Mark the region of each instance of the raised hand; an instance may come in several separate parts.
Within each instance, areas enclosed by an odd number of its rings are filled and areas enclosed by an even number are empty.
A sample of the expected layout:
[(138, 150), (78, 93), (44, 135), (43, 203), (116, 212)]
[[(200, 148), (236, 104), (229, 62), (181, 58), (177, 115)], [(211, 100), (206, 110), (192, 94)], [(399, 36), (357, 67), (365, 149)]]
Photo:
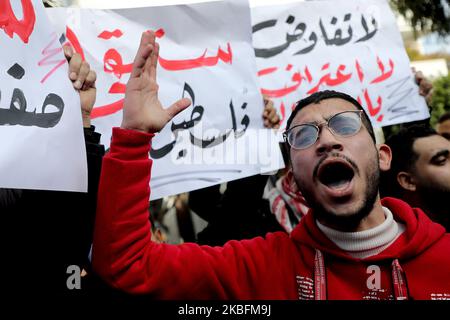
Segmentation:
[(66, 45), (63, 47), (65, 56), (69, 63), (69, 77), (72, 82), (74, 87), (79, 93), (80, 97), (83, 125), (84, 127), (89, 128), (91, 124), (90, 119), (91, 112), (95, 103), (96, 97), (96, 89), (95, 87), (96, 75), (95, 71), (90, 69), (90, 65), (85, 61), (83, 61), (81, 55), (75, 52), (70, 45)]
[(186, 98), (180, 99), (168, 108), (163, 108), (158, 98), (158, 85), (156, 79), (156, 74), (159, 50), (159, 46), (155, 41), (155, 35), (153, 31), (147, 31), (142, 34), (140, 45), (133, 64), (133, 68), (129, 80), (127, 84), (123, 110), (123, 117), (121, 127), (125, 129), (130, 129), (145, 132), (158, 132), (177, 114), (189, 106), (191, 102)]

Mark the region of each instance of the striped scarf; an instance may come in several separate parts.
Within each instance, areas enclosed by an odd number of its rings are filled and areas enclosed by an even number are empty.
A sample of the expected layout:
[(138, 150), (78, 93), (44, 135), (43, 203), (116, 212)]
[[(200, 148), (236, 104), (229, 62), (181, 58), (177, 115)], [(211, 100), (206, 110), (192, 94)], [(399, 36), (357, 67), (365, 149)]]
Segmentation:
[(277, 220), (289, 234), (292, 230), (307, 213), (309, 210), (306, 201), (296, 187), (292, 171), (288, 171), (285, 175), (276, 182), (275, 187), (270, 190), (268, 196), (271, 212), (275, 215)]

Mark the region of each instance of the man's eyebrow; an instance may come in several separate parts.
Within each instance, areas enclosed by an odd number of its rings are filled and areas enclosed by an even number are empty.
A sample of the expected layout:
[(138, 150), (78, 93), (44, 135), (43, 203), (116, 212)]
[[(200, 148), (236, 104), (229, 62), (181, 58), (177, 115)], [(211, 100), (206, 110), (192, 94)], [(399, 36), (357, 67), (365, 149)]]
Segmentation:
[(448, 156), (450, 152), (448, 149), (444, 149), (439, 151), (430, 159), (430, 162), (433, 162), (438, 158), (442, 156)]
[(304, 122), (300, 124), (305, 124), (318, 125), (322, 123), (329, 122), (327, 121), (335, 115), (336, 114), (332, 115), (331, 115), (327, 117), (322, 118), (325, 120), (321, 121), (316, 121), (318, 120), (306, 122)]

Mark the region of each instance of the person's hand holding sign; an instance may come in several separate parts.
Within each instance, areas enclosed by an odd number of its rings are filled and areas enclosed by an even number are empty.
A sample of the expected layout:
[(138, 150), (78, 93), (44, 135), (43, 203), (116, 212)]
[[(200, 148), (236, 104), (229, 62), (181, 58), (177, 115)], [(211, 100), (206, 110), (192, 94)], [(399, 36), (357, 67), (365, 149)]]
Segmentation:
[(275, 109), (273, 101), (266, 96), (264, 96), (264, 102), (265, 108), (264, 106), (263, 116), (264, 126), (267, 128), (275, 129), (279, 129), (280, 125), (280, 120), (281, 120), (277, 113), (276, 109)]
[(83, 125), (85, 128), (89, 128), (91, 124), (90, 119), (91, 112), (95, 103), (96, 97), (96, 89), (95, 87), (96, 75), (95, 71), (90, 69), (90, 65), (85, 61), (83, 61), (81, 55), (75, 52), (70, 45), (66, 45), (63, 47), (65, 56), (69, 63), (69, 77), (72, 82), (75, 89), (79, 92), (80, 98), (83, 121)]

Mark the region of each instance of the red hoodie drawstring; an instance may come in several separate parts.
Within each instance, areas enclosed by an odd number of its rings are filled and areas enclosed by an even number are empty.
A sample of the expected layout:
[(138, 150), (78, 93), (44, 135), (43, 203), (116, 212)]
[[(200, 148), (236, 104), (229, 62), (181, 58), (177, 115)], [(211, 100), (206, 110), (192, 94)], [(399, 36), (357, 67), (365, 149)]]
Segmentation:
[(394, 289), (394, 295), (396, 300), (407, 300), (409, 299), (409, 295), (406, 281), (406, 277), (404, 272), (397, 258), (392, 263), (392, 277)]
[(327, 300), (326, 290), (326, 275), (324, 259), (323, 255), (320, 251), (316, 249), (315, 251), (314, 270), (314, 292), (315, 300)]

